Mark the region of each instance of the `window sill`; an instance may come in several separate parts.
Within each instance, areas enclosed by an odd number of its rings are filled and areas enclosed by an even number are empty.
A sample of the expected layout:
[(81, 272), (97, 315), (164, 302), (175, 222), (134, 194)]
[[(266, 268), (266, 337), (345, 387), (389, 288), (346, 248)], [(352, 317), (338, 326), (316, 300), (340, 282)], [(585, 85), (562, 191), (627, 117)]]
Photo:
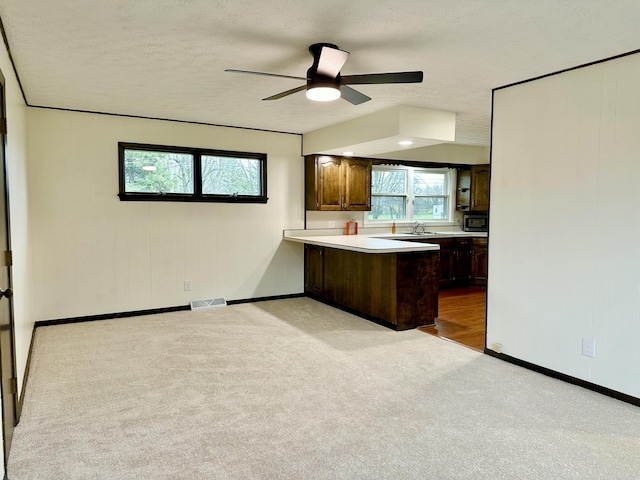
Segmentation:
[(157, 193), (121, 193), (117, 195), (121, 201), (147, 201), (192, 202), (215, 203), (246, 203), (265, 204), (269, 201), (267, 197), (231, 196), (185, 194)]

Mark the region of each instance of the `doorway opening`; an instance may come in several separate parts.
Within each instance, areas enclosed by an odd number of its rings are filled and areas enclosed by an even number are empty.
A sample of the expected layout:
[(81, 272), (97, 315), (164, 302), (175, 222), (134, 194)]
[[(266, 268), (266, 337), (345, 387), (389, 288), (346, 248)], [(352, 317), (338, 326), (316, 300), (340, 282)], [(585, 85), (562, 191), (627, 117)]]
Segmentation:
[(486, 317), (486, 287), (465, 287), (440, 290), (438, 297), (438, 315), (433, 326), (420, 327), (419, 330), (429, 334), (461, 344), (478, 351), (483, 352), (485, 347)]

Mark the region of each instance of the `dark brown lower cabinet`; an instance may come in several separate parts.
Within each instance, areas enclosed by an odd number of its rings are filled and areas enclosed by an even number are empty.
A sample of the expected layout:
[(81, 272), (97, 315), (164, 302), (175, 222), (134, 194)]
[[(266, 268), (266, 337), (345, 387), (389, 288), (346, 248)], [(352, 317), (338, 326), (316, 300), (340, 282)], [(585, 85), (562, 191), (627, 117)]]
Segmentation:
[[(305, 244), (306, 269), (305, 274), (305, 292), (310, 296), (363, 315), (398, 330), (403, 330), (433, 324), (438, 311), (438, 284), (439, 260), (438, 251), (376, 254), (371, 254)], [(321, 249), (321, 253), (317, 253), (315, 249)], [(322, 285), (320, 290), (318, 284)]]
[(487, 246), (487, 238), (475, 238), (472, 240), (471, 251), (471, 285), (482, 286), (487, 284), (488, 261)]
[(317, 295), (323, 295), (323, 247), (307, 244), (305, 244), (305, 291)]
[(455, 239), (444, 239), (440, 240), (426, 241), (420, 243), (436, 243), (440, 245), (440, 271), (439, 282), (441, 288), (451, 287), (454, 284), (457, 267), (456, 263), (456, 243)]
[(455, 286), (464, 286), (468, 285), (471, 278), (471, 246), (472, 240), (469, 238), (460, 238), (455, 240), (456, 242), (456, 267), (454, 279)]
[(471, 238), (437, 238), (429, 237), (427, 238), (419, 238), (410, 240), (421, 243), (431, 243), (440, 245), (439, 278), (439, 287), (443, 289), (447, 288), (468, 286), (471, 278)]

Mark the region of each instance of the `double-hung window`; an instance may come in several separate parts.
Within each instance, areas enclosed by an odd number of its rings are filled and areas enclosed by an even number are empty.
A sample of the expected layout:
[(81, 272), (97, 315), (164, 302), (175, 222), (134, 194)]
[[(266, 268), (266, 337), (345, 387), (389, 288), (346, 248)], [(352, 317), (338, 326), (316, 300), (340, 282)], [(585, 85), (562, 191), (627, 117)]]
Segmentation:
[(119, 149), (120, 191), (119, 196), (121, 200), (199, 201), (204, 202), (267, 203), (266, 178), (266, 154), (241, 152), (222, 151), (193, 148), (124, 143), (120, 142)]
[(445, 168), (425, 168), (406, 166), (394, 166), (374, 165), (372, 171), (372, 207), (367, 219), (368, 223), (397, 221), (448, 222), (452, 219), (453, 174), (451, 169)]

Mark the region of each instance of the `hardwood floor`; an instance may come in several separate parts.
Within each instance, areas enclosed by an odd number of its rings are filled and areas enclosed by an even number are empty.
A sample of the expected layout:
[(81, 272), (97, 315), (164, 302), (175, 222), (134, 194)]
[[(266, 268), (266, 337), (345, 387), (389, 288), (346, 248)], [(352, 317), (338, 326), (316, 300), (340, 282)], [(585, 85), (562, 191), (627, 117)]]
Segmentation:
[(486, 288), (480, 287), (469, 287), (443, 290), (439, 291), (439, 314), (435, 321), (435, 326), (419, 327), (421, 331), (465, 345), (476, 350), (483, 351), (485, 346), (486, 310)]

